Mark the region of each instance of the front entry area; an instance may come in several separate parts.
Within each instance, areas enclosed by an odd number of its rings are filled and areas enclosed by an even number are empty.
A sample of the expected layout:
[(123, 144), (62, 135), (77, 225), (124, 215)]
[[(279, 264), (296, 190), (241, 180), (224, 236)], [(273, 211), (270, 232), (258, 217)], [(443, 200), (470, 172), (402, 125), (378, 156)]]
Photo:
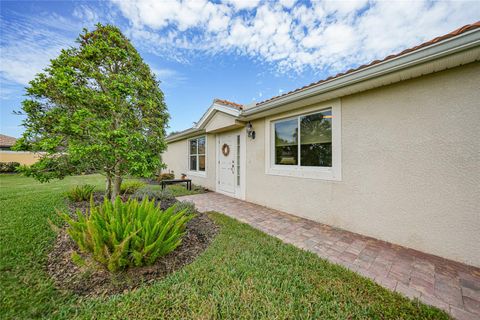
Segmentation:
[(243, 131), (234, 131), (236, 132), (221, 133), (217, 135), (217, 157), (216, 161), (217, 169), (217, 192), (234, 197), (244, 199), (244, 193), (243, 189), (244, 183), (242, 176), (243, 172), (242, 168), (244, 161), (244, 136), (242, 136)]

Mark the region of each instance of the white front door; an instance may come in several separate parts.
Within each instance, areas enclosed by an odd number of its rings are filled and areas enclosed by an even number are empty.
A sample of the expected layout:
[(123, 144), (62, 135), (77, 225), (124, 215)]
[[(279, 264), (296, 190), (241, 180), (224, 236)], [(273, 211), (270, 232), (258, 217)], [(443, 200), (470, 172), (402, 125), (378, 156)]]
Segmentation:
[(236, 155), (236, 134), (220, 134), (218, 137), (218, 149), (217, 156), (218, 176), (217, 187), (219, 192), (225, 193), (230, 195), (235, 196), (235, 189)]

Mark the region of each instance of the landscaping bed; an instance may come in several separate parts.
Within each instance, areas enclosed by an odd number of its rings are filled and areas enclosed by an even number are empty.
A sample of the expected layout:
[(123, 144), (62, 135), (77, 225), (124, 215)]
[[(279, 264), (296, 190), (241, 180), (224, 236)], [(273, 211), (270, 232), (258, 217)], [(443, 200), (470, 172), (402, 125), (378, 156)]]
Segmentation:
[[(187, 223), (186, 232), (182, 239), (182, 244), (172, 252), (161, 258), (152, 266), (130, 268), (124, 271), (111, 273), (84, 253), (80, 252), (79, 248), (66, 231), (66, 226), (59, 229), (53, 249), (48, 256), (47, 271), (54, 281), (57, 289), (71, 291), (77, 294), (86, 296), (107, 295), (121, 293), (135, 289), (143, 284), (150, 283), (171, 273), (194, 261), (196, 257), (206, 249), (217, 232), (218, 228), (207, 215), (197, 212), (195, 217)], [(84, 212), (91, 206), (89, 201), (74, 202), (68, 201), (69, 213), (74, 218), (76, 209)], [(175, 204), (175, 198), (156, 203), (164, 210)], [(104, 201), (103, 193), (95, 192), (92, 197), (96, 206)], [(85, 263), (81, 265), (73, 262), (72, 255), (76, 251)]]

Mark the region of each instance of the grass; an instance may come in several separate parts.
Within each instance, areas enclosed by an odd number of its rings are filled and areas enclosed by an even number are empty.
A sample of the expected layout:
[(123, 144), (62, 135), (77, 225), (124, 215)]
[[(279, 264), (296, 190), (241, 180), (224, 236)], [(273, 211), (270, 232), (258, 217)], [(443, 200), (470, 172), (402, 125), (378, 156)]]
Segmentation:
[(211, 217), (221, 226), (221, 231), (212, 244), (195, 262), (161, 280), (132, 292), (105, 298), (83, 298), (57, 290), (44, 270), (47, 255), (53, 243), (55, 236), (48, 225), (47, 217), (59, 223), (53, 208), (65, 206), (61, 192), (76, 184), (94, 184), (100, 188), (104, 184), (100, 176), (71, 177), (64, 180), (42, 185), (28, 178), (11, 175), (0, 175), (0, 318), (9, 319), (47, 318), (52, 319), (181, 319), (245, 319), (254, 318), (285, 319), (289, 318), (354, 319), (448, 319), (447, 315), (439, 310), (405, 298), (389, 291), (339, 266), (333, 265), (310, 253), (295, 248), (250, 227), (218, 213), (211, 213)]

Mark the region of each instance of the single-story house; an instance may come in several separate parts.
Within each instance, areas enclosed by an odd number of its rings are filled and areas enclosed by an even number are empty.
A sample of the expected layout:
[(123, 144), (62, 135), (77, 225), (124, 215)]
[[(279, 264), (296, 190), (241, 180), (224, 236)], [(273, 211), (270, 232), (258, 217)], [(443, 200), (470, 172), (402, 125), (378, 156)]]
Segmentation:
[(162, 156), (168, 170), (173, 170), (178, 177), (183, 172), (196, 183), (217, 192), (347, 230), (471, 265), (480, 267), (480, 21), (404, 51), (258, 103), (243, 105), (216, 98), (194, 127), (167, 137), (168, 149)]
[(0, 134), (0, 162), (4, 163), (15, 162), (19, 163), (21, 165), (30, 165), (38, 161), (38, 155), (32, 152), (18, 151), (13, 151), (12, 148), (16, 141), (16, 138), (2, 134)]

